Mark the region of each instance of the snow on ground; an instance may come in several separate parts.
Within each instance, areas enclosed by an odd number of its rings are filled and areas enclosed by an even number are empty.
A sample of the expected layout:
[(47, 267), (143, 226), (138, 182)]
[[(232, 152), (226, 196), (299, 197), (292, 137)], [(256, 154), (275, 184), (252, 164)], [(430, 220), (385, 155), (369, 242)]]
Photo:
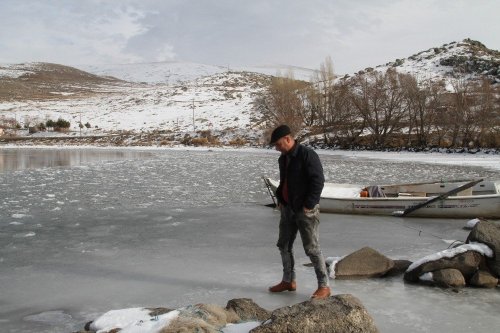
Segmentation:
[(159, 129), (180, 132), (199, 130), (221, 130), (231, 128), (238, 128), (250, 131), (254, 114), (252, 102), (255, 94), (263, 90), (262, 86), (250, 85), (251, 77), (241, 73), (223, 73), (212, 76), (201, 78), (184, 85), (170, 86), (165, 84), (144, 86), (136, 86), (125, 85), (115, 88), (110, 93), (107, 87), (103, 92), (90, 97), (39, 101), (11, 102), (0, 103), (0, 114), (6, 117), (15, 118), (23, 125), (26, 119), (35, 119), (40, 122), (44, 122), (48, 119), (56, 120), (60, 118), (70, 121), (72, 131), (79, 131), (79, 123), (90, 123), (91, 129), (83, 128), (83, 134), (91, 134), (107, 131), (150, 131)]
[(0, 64), (0, 78), (17, 78), (23, 75), (30, 73), (29, 69), (26, 69), (26, 66), (22, 64), (21, 65), (13, 64)]
[[(154, 316), (150, 316), (150, 310), (143, 308), (127, 308), (129, 309), (112, 310), (105, 313), (95, 320), (89, 327), (98, 333), (103, 332), (108, 332), (119, 327), (121, 333), (156, 333), (169, 326), (169, 324), (179, 316), (180, 310), (174, 310), (162, 315)], [(260, 325), (261, 322), (253, 321), (235, 324), (229, 324), (222, 328), (222, 333), (247, 333), (252, 329)]]
[(119, 327), (121, 333), (145, 333), (149, 332), (154, 333), (158, 332), (163, 328), (168, 326), (170, 322), (178, 317), (179, 311), (175, 310), (159, 316), (153, 317), (149, 316), (150, 311), (144, 308), (128, 308), (130, 309), (112, 310), (104, 314), (98, 318), (91, 324), (90, 328), (98, 332), (108, 332)]
[[(179, 316), (181, 310), (174, 310), (164, 314), (156, 316), (150, 316), (150, 310), (143, 308), (127, 308), (129, 309), (114, 310), (108, 311), (91, 323), (90, 328), (98, 333), (110, 331), (119, 328), (121, 333), (156, 333), (169, 326), (169, 324)], [(238, 324), (229, 324), (222, 328), (222, 333), (247, 333), (252, 329), (260, 325), (260, 322), (252, 321)]]
[[(420, 52), (405, 59), (401, 59), (382, 65), (376, 67), (375, 70), (383, 73), (391, 68), (395, 69), (401, 73), (410, 74), (414, 76), (421, 82), (429, 81), (434, 82), (440, 81), (444, 79), (447, 91), (454, 91), (452, 75), (454, 70), (453, 67), (441, 65), (442, 61), (453, 57), (474, 56), (489, 61), (495, 60), (492, 55), (484, 54), (471, 54), (470, 47), (463, 42), (453, 42), (439, 47), (433, 48)], [(469, 79), (474, 78), (474, 75), (465, 75), (463, 79)]]

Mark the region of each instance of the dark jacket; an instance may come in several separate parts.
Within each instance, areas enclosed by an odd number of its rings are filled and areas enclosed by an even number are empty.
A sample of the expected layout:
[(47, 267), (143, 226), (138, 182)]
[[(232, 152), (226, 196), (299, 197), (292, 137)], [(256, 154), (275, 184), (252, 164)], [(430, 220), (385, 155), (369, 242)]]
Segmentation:
[[(280, 173), (280, 184), (276, 191), (276, 195), (280, 204), (286, 204), (283, 198), (282, 191), (286, 175), (288, 182), (288, 203), (291, 207), (293, 211), (298, 212), (304, 208), (311, 209), (319, 202), (321, 193), (324, 186), (324, 178), (323, 169), (319, 157), (313, 150), (298, 143), (297, 142), (288, 154), (282, 154), (278, 160)], [(289, 159), (287, 173), (285, 167), (287, 158)]]

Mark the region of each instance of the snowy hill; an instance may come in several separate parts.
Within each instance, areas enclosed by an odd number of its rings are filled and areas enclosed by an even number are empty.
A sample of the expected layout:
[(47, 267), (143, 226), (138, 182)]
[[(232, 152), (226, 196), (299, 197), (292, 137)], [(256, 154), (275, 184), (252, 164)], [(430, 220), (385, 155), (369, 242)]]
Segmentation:
[[(74, 135), (80, 134), (80, 123), (90, 125), (82, 129), (83, 135), (94, 135), (105, 132), (128, 131), (146, 132), (151, 131), (162, 131), (179, 135), (201, 131), (224, 132), (229, 140), (234, 136), (255, 139), (260, 135), (259, 114), (254, 110), (253, 103), (255, 96), (263, 90), (270, 78), (266, 75), (247, 72), (219, 72), (208, 76), (210, 67), (182, 67), (183, 78), (193, 77), (192, 81), (173, 85), (164, 83), (144, 84), (122, 81), (113, 78), (98, 76), (69, 67), (43, 63), (19, 65), (0, 66), (0, 118), (16, 119), (23, 126), (32, 126), (61, 118), (71, 122), (70, 129)], [(152, 69), (144, 74), (153, 82), (155, 70)], [(54, 135), (54, 133), (40, 133), (36, 135)]]
[[(254, 98), (263, 92), (273, 75), (280, 73), (284, 76), (291, 70), (295, 78), (309, 81), (315, 70), (279, 65), (231, 68), (183, 62), (158, 62), (160, 63), (130, 64), (111, 66), (88, 66), (84, 70), (55, 64), (39, 63), (0, 65), (0, 128), (2, 119), (15, 120), (22, 126), (31, 126), (60, 118), (71, 122), (70, 135), (91, 135), (129, 131), (143, 132), (162, 131), (178, 138), (188, 134), (193, 136), (195, 131), (210, 131), (227, 140), (238, 137), (254, 140), (262, 137), (262, 116), (254, 107)], [(483, 44), (467, 39), (461, 42), (454, 42), (420, 52), (412, 56), (359, 72), (360, 73), (373, 70), (382, 71), (393, 68), (401, 72), (413, 74), (420, 80), (444, 81), (454, 76), (475, 80), (485, 77), (495, 84), (500, 84), (500, 53), (486, 48)], [(38, 133), (35, 135), (54, 135), (54, 133)], [(81, 129), (80, 123), (88, 125)]]
[[(484, 77), (494, 84), (500, 84), (500, 52), (498, 51), (489, 49), (481, 43), (470, 39), (466, 39), (460, 42), (452, 42), (439, 47), (435, 47), (422, 51), (407, 58), (400, 59), (375, 67), (375, 70), (383, 72), (390, 68), (394, 68), (399, 72), (414, 75), (419, 81), (430, 80), (434, 82), (439, 81), (445, 81), (450, 78), (455, 77), (464, 78), (468, 80), (478, 80)], [(372, 68), (368, 68), (361, 72), (369, 71)]]
[(88, 72), (101, 76), (111, 76), (123, 80), (133, 82), (155, 84), (161, 83), (170, 84), (177, 84), (197, 79), (204, 76), (208, 76), (228, 71), (225, 67), (215, 66), (185, 62), (172, 62), (139, 63), (135, 64), (129, 64), (81, 66), (81, 68)]
[(301, 67), (282, 65), (240, 66), (215, 66), (189, 62), (167, 61), (164, 62), (128, 64), (106, 65), (80, 66), (80, 68), (88, 72), (101, 76), (109, 76), (131, 82), (155, 84), (177, 84), (195, 80), (199, 78), (226, 72), (247, 72), (263, 74), (272, 76), (281, 75), (285, 75), (291, 71), (295, 79), (309, 81), (314, 74), (316, 70)]

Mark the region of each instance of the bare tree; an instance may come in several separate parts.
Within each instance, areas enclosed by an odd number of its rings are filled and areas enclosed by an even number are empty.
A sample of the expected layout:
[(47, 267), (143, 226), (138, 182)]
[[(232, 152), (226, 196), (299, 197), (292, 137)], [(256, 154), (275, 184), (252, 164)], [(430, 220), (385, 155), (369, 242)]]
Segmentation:
[[(436, 106), (438, 89), (431, 81), (423, 82), (419, 83), (417, 77), (410, 75), (405, 75), (401, 77), (402, 81), (402, 86), (405, 92), (406, 103), (408, 107), (407, 120), (408, 136), (406, 145), (411, 146), (425, 147), (429, 144), (430, 134), (434, 120)], [(413, 137), (415, 137), (415, 143), (413, 143)]]
[(269, 126), (273, 127), (279, 124), (288, 124), (294, 133), (303, 128), (304, 103), (305, 103), (304, 95), (299, 93), (308, 86), (308, 83), (293, 79), (293, 73), (289, 72), (287, 77), (274, 77), (271, 82), (264, 97), (259, 102), (260, 109)]
[(499, 89), (495, 89), (488, 80), (482, 80), (481, 85), (476, 88), (474, 93), (475, 97), (474, 103), (475, 107), (475, 117), (476, 131), (474, 141), (474, 145), (477, 147), (497, 147), (500, 143), (499, 133), (500, 129), (500, 104)]
[(393, 70), (389, 70), (385, 73), (382, 73), (374, 71), (364, 75), (354, 78), (354, 88), (351, 95), (351, 99), (353, 104), (366, 124), (366, 129), (371, 133), (372, 137), (371, 143), (372, 147), (381, 147), (385, 145), (388, 138), (395, 132), (401, 129), (402, 124), (402, 120), (406, 112), (407, 106), (405, 102), (400, 80), (401, 76)]
[(467, 146), (472, 140), (472, 134), (475, 125), (471, 94), (471, 86), (464, 78), (458, 78), (451, 81), (454, 91), (451, 95), (451, 102), (450, 106), (452, 115), (449, 120), (451, 125), (451, 147)]

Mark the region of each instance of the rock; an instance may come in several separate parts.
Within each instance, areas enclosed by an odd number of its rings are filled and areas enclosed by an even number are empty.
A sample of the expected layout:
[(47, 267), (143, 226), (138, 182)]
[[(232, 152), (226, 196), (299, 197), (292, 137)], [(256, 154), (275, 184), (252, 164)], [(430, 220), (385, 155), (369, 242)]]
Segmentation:
[(451, 287), (465, 287), (466, 285), (465, 278), (459, 270), (451, 268), (444, 269), (433, 271), (433, 280), (436, 285), (446, 288)]
[(343, 333), (347, 332), (354, 333), (379, 332), (374, 323), (373, 319), (358, 299), (351, 295), (346, 294), (329, 297), (323, 300), (310, 300), (291, 306), (283, 307), (272, 312), (270, 319), (259, 326), (251, 330), (250, 333), (302, 333), (306, 332), (323, 333)]
[(394, 267), (394, 262), (377, 251), (369, 247), (365, 247), (355, 252), (354, 252), (343, 258), (335, 265), (335, 277), (339, 279), (359, 278), (378, 277), (382, 276)]
[(476, 242), (485, 244), (492, 249), (493, 253), (493, 258), (487, 258), (487, 263), (490, 271), (498, 278), (500, 278), (500, 226), (494, 224), (486, 220), (482, 220), (476, 224), (470, 233), (467, 239), (467, 243)]
[(394, 264), (394, 267), (387, 272), (383, 277), (387, 277), (396, 276), (404, 273), (412, 263), (411, 261), (407, 260), (393, 260)]
[[(481, 254), (473, 250), (468, 250), (464, 252), (459, 253), (452, 257), (440, 257), (439, 254), (436, 254), (440, 259), (425, 261), (421, 264), (414, 267), (410, 266), (404, 275), (404, 279), (409, 282), (418, 282), (421, 275), (425, 273), (450, 268), (458, 269), (467, 280), (476, 272), (483, 257)], [(447, 252), (447, 250), (440, 252), (441, 253)]]
[(488, 288), (494, 288), (498, 285), (499, 280), (487, 271), (482, 270), (478, 270), (472, 277), (469, 282), (469, 284), (477, 287)]
[(241, 298), (239, 299), (233, 299), (229, 301), (226, 306), (226, 310), (235, 312), (239, 316), (242, 321), (262, 321), (266, 320), (270, 317), (271, 313), (258, 305), (251, 299), (245, 298)]
[(92, 321), (90, 321), (86, 323), (84, 327), (85, 332), (86, 331), (90, 331), (90, 326), (92, 323)]

